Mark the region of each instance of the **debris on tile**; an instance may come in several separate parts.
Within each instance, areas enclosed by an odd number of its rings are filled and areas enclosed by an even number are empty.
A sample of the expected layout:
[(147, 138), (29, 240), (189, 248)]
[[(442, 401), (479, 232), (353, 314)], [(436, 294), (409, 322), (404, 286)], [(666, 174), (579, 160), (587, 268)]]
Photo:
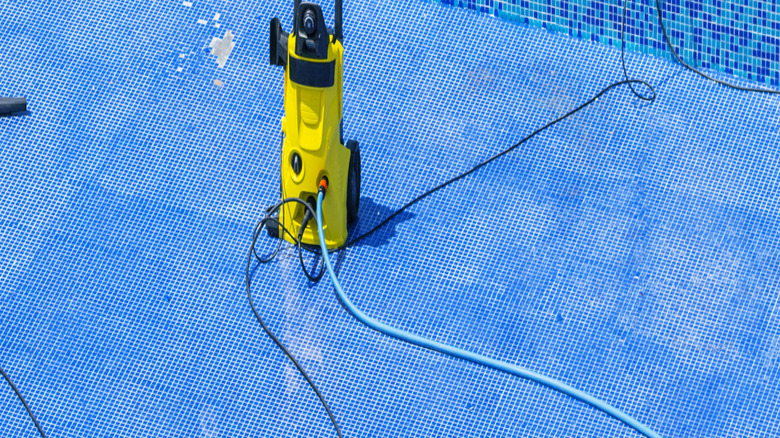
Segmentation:
[(224, 87), (225, 83), (221, 80), (217, 79), (214, 79), (213, 82), (216, 87), (220, 88)]
[(182, 67), (178, 67), (177, 70), (177, 72), (183, 72), (183, 68)]
[(216, 13), (214, 17), (214, 21), (218, 21), (220, 19), (221, 15), (220, 13)]
[(225, 65), (232, 51), (235, 46), (235, 42), (233, 42), (234, 36), (231, 30), (227, 30), (223, 38), (213, 38), (210, 44), (211, 54), (217, 56), (217, 62), (220, 68), (224, 68)]
[(191, 7), (193, 6), (193, 2), (188, 1), (184, 1), (183, 4), (183, 6), (187, 7)]
[(208, 23), (207, 20), (202, 19), (198, 19), (198, 24), (205, 25)]

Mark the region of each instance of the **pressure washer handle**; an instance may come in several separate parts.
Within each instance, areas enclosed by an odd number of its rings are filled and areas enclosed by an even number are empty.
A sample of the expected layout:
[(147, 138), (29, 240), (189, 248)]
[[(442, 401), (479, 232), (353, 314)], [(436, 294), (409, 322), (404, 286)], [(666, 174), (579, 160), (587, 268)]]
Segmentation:
[(298, 30), (298, 23), (297, 25), (298, 19), (298, 14), (301, 4), (301, 0), (295, 0), (294, 5), (294, 9), (293, 16), (295, 17), (293, 21), (293, 34), (297, 36)]
[[(343, 41), (343, 0), (335, 0), (335, 24), (334, 35), (337, 40)], [(294, 16), (298, 18), (298, 12), (301, 5), (301, 0), (295, 0), (294, 7)], [(297, 18), (296, 18), (293, 31), (296, 35), (298, 31), (297, 24)]]
[(343, 31), (342, 27), (343, 17), (343, 9), (342, 0), (335, 0), (335, 38), (338, 40), (343, 42)]
[(279, 18), (272, 18), (270, 25), (270, 65), (275, 65), (283, 67), (286, 67), (288, 52), (288, 40), (289, 34), (283, 31)]

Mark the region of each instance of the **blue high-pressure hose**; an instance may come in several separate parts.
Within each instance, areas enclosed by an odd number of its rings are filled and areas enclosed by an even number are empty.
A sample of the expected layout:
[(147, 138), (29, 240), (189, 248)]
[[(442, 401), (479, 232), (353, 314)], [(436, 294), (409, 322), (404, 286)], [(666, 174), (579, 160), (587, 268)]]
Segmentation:
[(323, 230), (322, 219), (322, 204), (325, 194), (321, 189), (317, 201), (316, 219), (322, 256), (328, 274), (339, 297), (349, 313), (361, 323), (381, 333), (394, 338), (453, 357), (484, 366), (535, 382), (560, 392), (602, 411), (627, 425), (648, 438), (661, 438), (663, 437), (627, 414), (588, 394), (564, 383), (521, 367), (484, 356), (407, 332), (388, 325), (367, 315), (354, 305), (341, 286), (330, 261)]

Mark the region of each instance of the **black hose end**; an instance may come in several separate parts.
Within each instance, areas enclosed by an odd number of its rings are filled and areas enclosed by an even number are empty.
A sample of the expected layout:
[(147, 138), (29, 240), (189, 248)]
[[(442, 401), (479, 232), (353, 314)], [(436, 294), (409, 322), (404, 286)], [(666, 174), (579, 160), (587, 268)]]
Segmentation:
[(0, 115), (4, 115), (25, 112), (27, 111), (27, 100), (23, 97), (18, 98), (0, 98)]
[(278, 223), (275, 224), (277, 225), (271, 226), (267, 225), (266, 227), (266, 231), (268, 236), (274, 239), (279, 239), (281, 238), (281, 234), (280, 232)]

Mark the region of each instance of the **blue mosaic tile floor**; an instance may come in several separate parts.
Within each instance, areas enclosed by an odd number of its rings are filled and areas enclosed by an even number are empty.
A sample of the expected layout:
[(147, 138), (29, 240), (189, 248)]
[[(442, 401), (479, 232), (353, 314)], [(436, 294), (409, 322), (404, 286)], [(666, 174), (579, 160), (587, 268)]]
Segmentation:
[[(33, 2), (3, 3), (0, 95), (30, 95), (30, 114), (0, 120), (0, 364), (12, 374), (51, 437), (335, 437), (315, 396), (258, 327), (244, 298), (242, 266), (254, 223), (276, 196), (282, 72), (268, 65), (268, 19), (278, 14), (289, 29), (291, 1), (195, 1), (190, 8), (179, 2)], [(780, 275), (778, 98), (737, 92), (706, 82), (666, 60), (628, 53), (629, 71), (657, 85), (659, 100), (651, 105), (639, 102), (627, 89), (618, 90), (484, 170), (423, 202), (337, 261), (342, 283), (358, 305), (371, 315), (410, 331), (531, 368), (583, 389), (640, 419), (667, 438), (780, 436), (780, 315), (777, 293)], [(358, 233), (417, 194), (514, 142), (622, 77), (615, 49), (493, 19), (468, 11), (415, 0), (347, 2), (346, 134), (363, 145), (364, 195)], [(361, 327), (340, 308), (327, 282), (307, 285), (292, 255), (255, 270), (255, 296), (263, 314), (312, 374), (331, 403), (347, 437), (637, 437), (636, 433), (597, 411), (540, 386), (402, 344)], [(0, 389), (0, 436), (36, 437), (35, 430), (10, 389)], [(224, 70), (208, 52), (208, 43), (230, 28), (238, 43)]]

